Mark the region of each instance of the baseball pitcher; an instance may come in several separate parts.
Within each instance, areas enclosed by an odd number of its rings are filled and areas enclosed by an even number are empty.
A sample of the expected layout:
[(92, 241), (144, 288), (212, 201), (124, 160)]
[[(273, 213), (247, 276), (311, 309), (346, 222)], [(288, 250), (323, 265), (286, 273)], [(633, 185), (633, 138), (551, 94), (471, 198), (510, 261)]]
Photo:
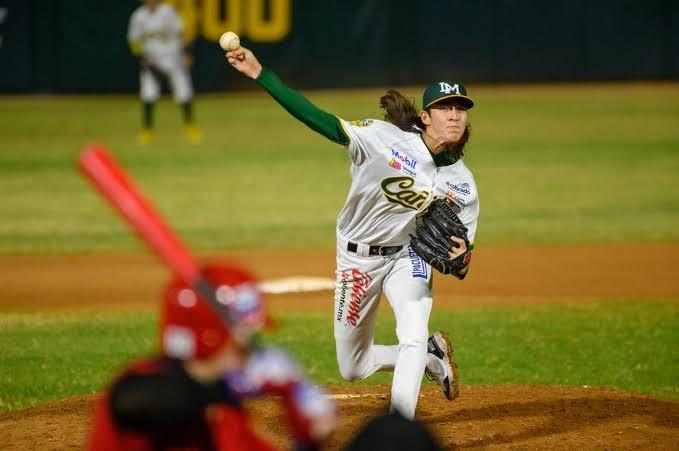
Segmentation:
[[(432, 305), (432, 268), (463, 280), (468, 273), (479, 211), (478, 195), (473, 176), (462, 160), (463, 148), (469, 137), (468, 111), (474, 104), (462, 84), (447, 80), (434, 82), (423, 93), (423, 111), (417, 112), (413, 103), (396, 91), (389, 91), (380, 100), (386, 120), (347, 121), (321, 110), (281, 82), (271, 70), (262, 66), (250, 50), (241, 47), (226, 53), (227, 60), (235, 69), (253, 79), (290, 113), (315, 131), (346, 148), (351, 164), (351, 184), (346, 202), (339, 214), (337, 224), (336, 288), (333, 319), (337, 358), (341, 375), (348, 380), (365, 379), (377, 371), (394, 371), (390, 406), (409, 419), (414, 418), (423, 373), (437, 381), (447, 399), (452, 400), (458, 395), (458, 378), (452, 354), (453, 349), (446, 333), (436, 332), (429, 337), (428, 321)], [(380, 296), (384, 292), (395, 315), (398, 345), (379, 345), (374, 343), (374, 331)]]

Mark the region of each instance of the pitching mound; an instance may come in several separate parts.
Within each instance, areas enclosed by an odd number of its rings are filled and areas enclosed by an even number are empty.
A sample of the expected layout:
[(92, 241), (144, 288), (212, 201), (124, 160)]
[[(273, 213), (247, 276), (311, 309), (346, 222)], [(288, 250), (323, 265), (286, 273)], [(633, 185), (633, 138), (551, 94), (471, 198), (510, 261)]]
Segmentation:
[[(512, 385), (492, 386), (462, 386), (460, 398), (452, 402), (446, 401), (436, 385), (425, 385), (422, 390), (417, 416), (438, 438), (444, 449), (466, 448), (651, 449), (676, 449), (679, 445), (679, 402), (599, 388)], [(96, 396), (90, 395), (63, 400), (36, 408), (6, 413), (0, 417), (0, 441), (5, 449), (19, 450), (32, 449), (81, 449), (87, 432), (90, 409)], [(386, 412), (389, 404), (389, 386), (350, 386), (327, 387), (340, 407), (341, 425), (327, 448), (332, 450), (341, 449), (368, 419)], [(249, 410), (276, 443), (289, 449), (285, 423), (278, 413), (277, 400), (263, 399), (249, 403)]]

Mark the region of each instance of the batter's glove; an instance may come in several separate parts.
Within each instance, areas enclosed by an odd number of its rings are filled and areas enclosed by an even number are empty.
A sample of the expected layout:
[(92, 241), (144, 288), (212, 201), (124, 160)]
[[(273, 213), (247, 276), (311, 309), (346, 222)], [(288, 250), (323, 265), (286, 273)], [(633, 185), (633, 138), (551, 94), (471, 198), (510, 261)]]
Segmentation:
[[(461, 280), (466, 276), (469, 264), (471, 260), (470, 244), (467, 237), (467, 230), (455, 212), (460, 212), (460, 207), (452, 201), (445, 198), (440, 198), (433, 201), (422, 215), (418, 218), (415, 235), (411, 235), (410, 245), (414, 252), (438, 271), (444, 274), (450, 274)], [(464, 240), (467, 250), (453, 259), (449, 254), (455, 243), (451, 240), (451, 236)]]

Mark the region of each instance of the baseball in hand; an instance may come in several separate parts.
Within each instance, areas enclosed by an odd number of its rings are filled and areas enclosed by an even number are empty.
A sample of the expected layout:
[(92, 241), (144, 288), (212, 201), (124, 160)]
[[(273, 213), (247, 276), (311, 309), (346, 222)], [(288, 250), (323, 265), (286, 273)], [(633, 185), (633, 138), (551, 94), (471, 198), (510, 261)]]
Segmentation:
[(240, 47), (240, 41), (239, 36), (235, 33), (231, 31), (227, 31), (220, 37), (219, 42), (221, 48), (227, 51), (234, 51)]

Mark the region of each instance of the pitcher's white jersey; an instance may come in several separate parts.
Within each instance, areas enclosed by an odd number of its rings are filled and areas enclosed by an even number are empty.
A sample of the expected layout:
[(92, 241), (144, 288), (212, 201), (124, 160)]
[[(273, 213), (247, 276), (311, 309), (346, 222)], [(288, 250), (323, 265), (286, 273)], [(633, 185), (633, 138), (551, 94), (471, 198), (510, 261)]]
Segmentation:
[(136, 9), (131, 17), (128, 32), (128, 42), (141, 42), (143, 55), (152, 60), (161, 60), (168, 57), (180, 57), (182, 48), (182, 37), (183, 25), (180, 18), (172, 6), (165, 4), (159, 4), (153, 12), (143, 5)]
[(476, 232), (479, 209), (478, 195), (473, 176), (461, 159), (449, 166), (436, 167), (431, 155), (419, 133), (406, 132), (388, 122), (370, 119), (349, 122), (340, 119), (346, 133), (350, 138), (348, 152), (352, 163), (350, 171), (352, 182), (345, 205), (339, 214), (337, 231), (340, 238), (370, 245), (390, 246), (407, 244), (410, 240), (409, 234), (415, 233), (415, 216), (424, 210), (435, 197), (447, 196), (456, 198), (463, 210), (457, 215), (468, 229), (468, 239), (472, 243)]

